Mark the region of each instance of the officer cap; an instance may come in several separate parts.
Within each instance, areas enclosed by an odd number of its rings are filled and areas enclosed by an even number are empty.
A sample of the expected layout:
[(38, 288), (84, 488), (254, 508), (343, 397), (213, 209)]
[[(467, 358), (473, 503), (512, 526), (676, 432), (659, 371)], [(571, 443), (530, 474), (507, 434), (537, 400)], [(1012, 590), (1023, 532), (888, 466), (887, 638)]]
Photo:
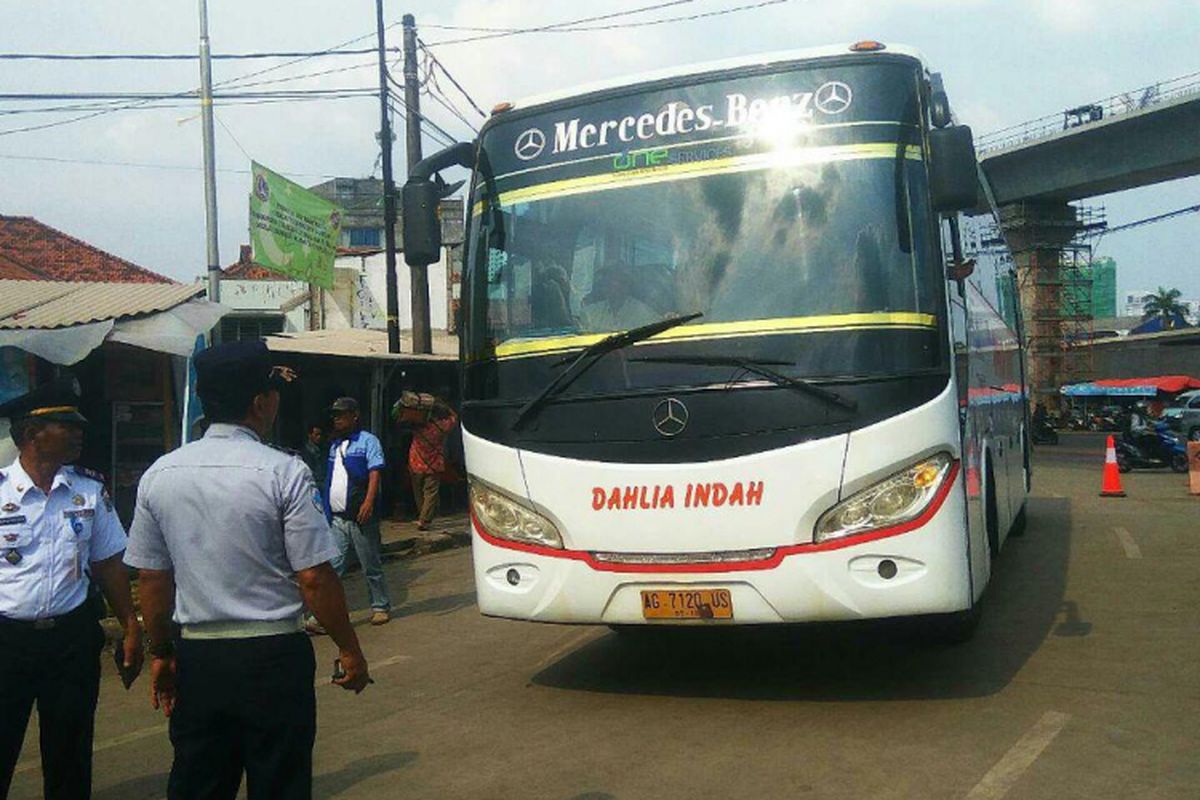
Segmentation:
[(286, 381), (276, 377), (271, 362), (270, 351), (261, 339), (220, 344), (207, 349), (196, 355), (194, 363), (197, 375), (196, 393), (207, 409), (213, 407), (236, 412), (244, 411), (249, 405), (254, 396), (274, 388), (279, 389)]
[(359, 412), (359, 405), (356, 399), (352, 397), (344, 396), (336, 399), (330, 406), (330, 413), (355, 412)]
[(12, 399), (0, 406), (0, 417), (7, 417), (13, 422), (29, 418), (53, 421), (86, 424), (87, 420), (78, 410), (80, 391), (78, 380), (72, 377), (64, 377), (44, 384), (25, 394)]

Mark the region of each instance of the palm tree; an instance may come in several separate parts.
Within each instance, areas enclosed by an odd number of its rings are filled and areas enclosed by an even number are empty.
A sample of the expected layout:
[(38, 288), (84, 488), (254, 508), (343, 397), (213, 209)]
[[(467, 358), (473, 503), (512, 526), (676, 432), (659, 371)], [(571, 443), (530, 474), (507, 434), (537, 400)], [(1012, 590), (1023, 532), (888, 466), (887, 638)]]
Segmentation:
[(1186, 318), (1190, 311), (1187, 303), (1181, 303), (1177, 301), (1181, 294), (1180, 290), (1174, 288), (1168, 289), (1160, 285), (1155, 293), (1143, 295), (1143, 319), (1147, 320), (1156, 316), (1162, 319), (1163, 329), (1173, 328), (1177, 318)]

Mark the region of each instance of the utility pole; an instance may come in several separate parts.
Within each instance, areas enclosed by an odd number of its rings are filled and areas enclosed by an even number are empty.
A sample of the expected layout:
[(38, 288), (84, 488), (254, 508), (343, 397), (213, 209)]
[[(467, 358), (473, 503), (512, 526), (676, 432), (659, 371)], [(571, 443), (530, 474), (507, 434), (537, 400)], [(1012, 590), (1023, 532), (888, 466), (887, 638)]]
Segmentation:
[(393, 138), (389, 115), (389, 95), (384, 23), (383, 0), (376, 0), (381, 126), (379, 137), (380, 142), (383, 186), (386, 283), (386, 301), (388, 348), (389, 353), (400, 353), (399, 318), (395, 231), (396, 213), (392, 168), (392, 148)]
[[(414, 17), (410, 13), (402, 17), (404, 69), (404, 92), (407, 115), (406, 122), (407, 167), (409, 171), (422, 159), (421, 136), (421, 118), (419, 110), (419, 85), (417, 61), (417, 37)], [(427, 265), (410, 265), (410, 288), (413, 334), (413, 352), (419, 354), (432, 354), (431, 331)]]
[[(208, 28), (207, 0), (199, 0), (200, 30), (199, 56), (201, 76), (201, 104), (207, 244), (207, 286), (208, 300), (219, 303), (221, 270), (219, 257), (214, 142), (214, 115), (212, 93), (211, 56)], [(213, 339), (215, 344), (218, 337), (219, 326), (213, 328)]]

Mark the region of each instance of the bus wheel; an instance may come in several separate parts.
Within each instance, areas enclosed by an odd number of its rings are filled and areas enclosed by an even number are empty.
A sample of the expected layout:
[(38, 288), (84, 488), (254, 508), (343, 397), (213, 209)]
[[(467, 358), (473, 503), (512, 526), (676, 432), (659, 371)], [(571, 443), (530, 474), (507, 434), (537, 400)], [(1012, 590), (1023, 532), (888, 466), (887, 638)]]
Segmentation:
[(985, 506), (985, 525), (990, 553), (993, 561), (998, 554), (1000, 549), (1000, 543), (998, 527), (998, 515), (996, 501), (995, 483), (992, 472), (992, 462), (990, 457), (987, 462), (987, 472)]

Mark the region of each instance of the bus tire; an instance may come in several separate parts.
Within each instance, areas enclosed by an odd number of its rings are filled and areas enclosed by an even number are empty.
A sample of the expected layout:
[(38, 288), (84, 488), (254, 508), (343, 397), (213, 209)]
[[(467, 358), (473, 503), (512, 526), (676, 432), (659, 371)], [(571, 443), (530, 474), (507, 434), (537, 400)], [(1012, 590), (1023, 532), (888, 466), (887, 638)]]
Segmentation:
[(985, 525), (990, 553), (993, 561), (999, 553), (1000, 547), (1000, 541), (998, 527), (998, 513), (996, 503), (995, 481), (993, 475), (993, 463), (990, 456), (986, 462), (987, 474), (985, 486), (986, 495), (985, 500)]

